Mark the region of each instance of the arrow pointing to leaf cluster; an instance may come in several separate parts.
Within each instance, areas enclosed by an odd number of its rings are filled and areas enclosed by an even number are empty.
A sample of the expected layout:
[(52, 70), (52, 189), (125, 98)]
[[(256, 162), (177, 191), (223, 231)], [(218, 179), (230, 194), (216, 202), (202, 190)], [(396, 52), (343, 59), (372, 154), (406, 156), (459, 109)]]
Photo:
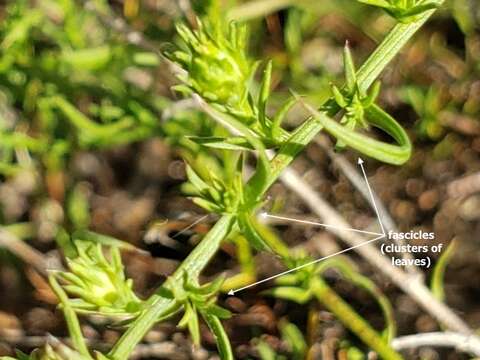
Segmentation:
[(321, 258), (312, 261), (292, 269), (287, 270), (283, 272), (269, 277), (241, 288), (234, 290), (233, 289), (228, 292), (228, 295), (233, 295), (238, 292), (249, 288), (268, 281), (272, 280), (276, 278), (290, 273), (320, 262), (333, 257), (363, 246), (379, 240), (385, 237), (385, 235), (380, 235), (380, 236), (362, 243), (337, 252)]
[(376, 215), (383, 235), (386, 235), (384, 227), (382, 222), (380, 216), (374, 197), (373, 193), (370, 186), (363, 164), (364, 163), (363, 159), (359, 158), (358, 160), (358, 164), (360, 165), (369, 193)]
[(368, 231), (351, 228), (346, 228), (333, 225), (314, 222), (306, 220), (302, 220), (293, 218), (285, 217), (281, 216), (273, 215), (266, 213), (262, 213), (261, 216), (266, 218), (270, 218), (288, 221), (300, 223), (309, 225), (320, 226), (328, 228), (332, 228), (336, 229), (356, 232), (374, 235), (385, 235), (382, 233), (372, 232)]
[(255, 286), (274, 279), (283, 275), (294, 272), (303, 268), (320, 262), (333, 257), (347, 252), (379, 240), (385, 238), (386, 235), (372, 191), (363, 165), (363, 159), (359, 158), (358, 163), (360, 166), (367, 185), (367, 186), (376, 215), (382, 231), (382, 233), (371, 232), (357, 229), (340, 227), (328, 224), (317, 223), (315, 222), (290, 218), (263, 213), (262, 216), (277, 219), (301, 223), (329, 228), (358, 232), (367, 234), (378, 235), (373, 239), (369, 240), (362, 243), (348, 248), (299, 266), (261, 280), (246, 286), (236, 289), (231, 289), (227, 294), (231, 296), (238, 292)]

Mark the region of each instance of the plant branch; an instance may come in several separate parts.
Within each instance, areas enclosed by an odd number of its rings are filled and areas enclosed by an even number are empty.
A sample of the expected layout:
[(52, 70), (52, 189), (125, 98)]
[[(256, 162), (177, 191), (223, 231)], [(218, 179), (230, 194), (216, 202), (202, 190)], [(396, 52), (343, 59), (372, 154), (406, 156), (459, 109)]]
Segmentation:
[[(110, 358), (117, 360), (127, 359), (129, 355), (144, 336), (157, 321), (162, 318), (178, 309), (178, 305), (174, 299), (169, 299), (156, 294), (147, 300), (149, 305), (145, 311), (133, 322), (112, 349), (109, 354)], [(235, 218), (231, 215), (223, 215), (208, 233), (183, 262), (171, 277), (173, 281), (181, 281), (185, 272), (193, 278), (198, 277), (202, 269), (206, 267), (209, 262), (219, 249), (222, 241), (230, 232)]]
[(393, 340), (391, 346), (398, 350), (417, 348), (426, 346), (433, 347), (452, 347), (460, 351), (466, 352), (476, 356), (480, 356), (480, 339), (475, 336), (468, 335), (452, 332), (434, 332), (430, 333), (425, 333), (399, 337)]
[[(280, 148), (279, 152), (270, 162), (271, 171), (266, 181), (258, 170), (248, 182), (246, 191), (250, 199), (259, 199), (277, 179), (292, 161), (317, 134), (323, 127), (318, 117), (311, 117), (300, 126), (291, 136), (288, 142)], [(403, 46), (423, 24), (434, 11), (428, 11), (418, 20), (406, 25), (397, 25), (390, 33), (358, 72), (358, 81), (361, 89), (366, 90)], [(176, 301), (156, 296), (151, 305), (130, 327), (113, 348), (109, 356), (114, 359), (126, 359), (151, 326), (174, 305)], [(185, 271), (198, 276), (216, 252), (225, 236), (229, 233), (234, 219), (232, 215), (224, 215), (172, 276), (174, 280), (179, 279)], [(450, 311), (444, 311), (455, 325), (464, 332), (470, 331), (458, 318), (451, 318)], [(390, 275), (398, 276), (404, 273), (390, 266)], [(382, 257), (378, 257), (383, 263), (388, 261)], [(321, 114), (318, 116), (328, 118), (327, 114)], [(288, 177), (288, 172), (283, 174), (282, 178)], [(408, 287), (406, 283), (402, 287)]]
[[(363, 177), (359, 171), (342, 155), (333, 151), (330, 144), (324, 136), (319, 136), (313, 141), (324, 150), (332, 161), (343, 173), (352, 184), (360, 193), (365, 200), (372, 206), (373, 206), (371, 198)], [(394, 221), (383, 203), (374, 190), (372, 194), (379, 211), (382, 215), (382, 222), (385, 228), (386, 232), (392, 231), (398, 233), (398, 229)], [(419, 271), (417, 267), (407, 267), (406, 271), (416, 276), (423, 278), (423, 274)], [(403, 252), (402, 251), (401, 256), (406, 259), (413, 259), (412, 254)], [(397, 240), (401, 244), (406, 242), (403, 240)]]
[(356, 334), (367, 345), (379, 354), (382, 359), (399, 360), (403, 359), (402, 356), (392, 349), (370, 325), (352, 309), (350, 305), (347, 303), (330, 288), (325, 281), (319, 277), (315, 277), (311, 282), (312, 291), (317, 299), (323, 304), (342, 321), (342, 323)]
[[(376, 248), (372, 246), (361, 246), (355, 251), (390, 279), (400, 288), (408, 294), (430, 314), (449, 329), (465, 334), (470, 334), (473, 332), (466, 323), (460, 318), (445, 304), (437, 300), (425, 285), (421, 283), (417, 277), (413, 277), (396, 267), (390, 264), (390, 261)], [(342, 217), (338, 212), (334, 209), (315, 191), (293, 170), (289, 168), (282, 173), (281, 178), (282, 182), (299, 196), (311, 209), (316, 214), (327, 223), (334, 224), (345, 228), (352, 227)], [(333, 232), (342, 239), (350, 246), (356, 246), (368, 240), (358, 234), (338, 229), (332, 229)]]
[[(384, 39), (382, 42), (360, 68), (357, 73), (357, 79), (359, 86), (359, 90), (365, 92), (373, 83), (384, 69), (400, 51), (403, 47), (410, 39), (424, 24), (433, 14), (436, 10), (430, 10), (423, 13), (417, 20), (405, 24), (401, 23), (397, 24)], [(445, 0), (437, 0), (436, 2), (439, 6), (443, 4)]]
[(38, 272), (45, 276), (48, 276), (48, 262), (44, 255), (40, 252), (29, 245), (20, 239), (10, 232), (0, 227), (0, 247), (4, 247), (24, 261), (25, 263), (30, 265), (34, 267)]

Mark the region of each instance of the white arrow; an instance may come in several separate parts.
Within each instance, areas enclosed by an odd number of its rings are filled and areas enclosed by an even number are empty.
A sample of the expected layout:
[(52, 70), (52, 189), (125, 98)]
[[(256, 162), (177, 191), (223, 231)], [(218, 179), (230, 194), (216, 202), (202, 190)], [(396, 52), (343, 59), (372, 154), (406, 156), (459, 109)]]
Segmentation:
[(333, 228), (341, 230), (351, 231), (356, 232), (374, 235), (380, 236), (378, 235), (385, 235), (382, 233), (372, 232), (368, 231), (350, 228), (346, 228), (333, 225), (320, 223), (292, 218), (274, 215), (269, 214), (265, 212), (260, 215), (261, 217), (270, 218), (288, 221), (296, 222), (309, 225), (320, 226), (328, 228)]
[(379, 222), (382, 232), (384, 236), (386, 235), (384, 227), (382, 222), (380, 216), (370, 185), (363, 165), (364, 161), (360, 158), (358, 158), (358, 163), (360, 166), (365, 179), (371, 200)]
[(257, 285), (271, 280), (284, 275), (294, 272), (303, 268), (330, 258), (352, 250), (379, 240), (385, 237), (385, 234), (375, 238), (364, 242), (360, 244), (356, 245), (321, 258), (315, 260), (297, 267), (269, 277), (256, 282), (251, 284), (235, 290), (231, 289), (228, 293), (228, 295), (232, 295), (243, 290), (253, 287)]

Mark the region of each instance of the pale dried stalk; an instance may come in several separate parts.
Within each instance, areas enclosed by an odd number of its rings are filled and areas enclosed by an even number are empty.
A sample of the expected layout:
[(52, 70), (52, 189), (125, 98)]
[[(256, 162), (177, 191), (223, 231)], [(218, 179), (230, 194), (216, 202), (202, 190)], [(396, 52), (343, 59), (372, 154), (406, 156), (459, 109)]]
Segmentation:
[(31, 265), (37, 271), (43, 275), (48, 276), (47, 270), (48, 268), (48, 262), (44, 254), (43, 254), (9, 232), (0, 228), (0, 246), (5, 248), (15, 255), (21, 259), (27, 264)]
[[(436, 299), (430, 291), (417, 276), (408, 274), (404, 271), (392, 265), (388, 259), (375, 246), (360, 246), (355, 251), (371, 264), (375, 266), (378, 270), (390, 279), (402, 290), (409, 295), (431, 315), (447, 328), (453, 331), (468, 335), (472, 334), (470, 327), (445, 304)], [(300, 197), (310, 208), (313, 212), (321, 218), (324, 222), (346, 228), (352, 227), (349, 223), (345, 221), (341, 215), (333, 208), (291, 168), (287, 168), (282, 174), (280, 178), (283, 183)], [(338, 229), (331, 229), (332, 232), (350, 246), (356, 246), (366, 241), (364, 237), (352, 232)]]
[(427, 346), (432, 347), (450, 347), (463, 352), (469, 353), (476, 356), (480, 356), (480, 340), (477, 336), (472, 336), (451, 332), (433, 332), (431, 333), (425, 333), (399, 337), (392, 341), (391, 346), (397, 350), (400, 350), (416, 348)]
[(466, 176), (460, 179), (455, 180), (451, 182), (448, 186), (447, 190), (450, 197), (463, 198), (473, 194), (480, 191), (480, 171), (471, 175)]

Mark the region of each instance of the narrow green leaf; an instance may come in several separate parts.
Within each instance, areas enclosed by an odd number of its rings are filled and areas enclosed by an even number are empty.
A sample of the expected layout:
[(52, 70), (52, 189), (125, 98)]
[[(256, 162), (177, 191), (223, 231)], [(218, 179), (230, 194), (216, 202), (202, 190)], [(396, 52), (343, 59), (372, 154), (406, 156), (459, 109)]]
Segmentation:
[(300, 329), (294, 324), (288, 322), (283, 319), (279, 324), (280, 331), (283, 339), (287, 342), (292, 350), (294, 358), (291, 360), (300, 360), (304, 359), (306, 352), (308, 347), (304, 336)]
[(348, 41), (347, 41), (344, 47), (343, 59), (344, 65), (344, 69), (346, 81), (346, 86), (349, 91), (353, 91), (355, 88), (357, 82), (356, 73), (355, 67), (352, 55), (350, 49)]
[(348, 129), (328, 117), (322, 115), (316, 110), (304, 103), (307, 110), (320, 121), (320, 122), (329, 133), (342, 142), (368, 156), (387, 163), (395, 165), (400, 165), (405, 163), (410, 158), (412, 147), (409, 137), (403, 128), (389, 115), (377, 106), (373, 105), (366, 109), (366, 116), (370, 124), (384, 131), (391, 136), (398, 144), (394, 145), (381, 141), (379, 141), (367, 136)]
[(334, 85), (333, 84), (331, 88), (333, 96), (336, 102), (341, 108), (345, 108), (348, 104), (340, 90)]
[(267, 343), (263, 341), (260, 341), (257, 346), (257, 348), (261, 360), (276, 360), (276, 354), (274, 350)]
[(432, 10), (438, 8), (438, 4), (433, 3), (430, 3), (426, 4), (415, 6), (408, 10), (402, 13), (402, 20), (405, 21), (411, 20), (412, 18), (421, 14), (427, 11)]
[(207, 314), (208, 313), (215, 316), (220, 319), (227, 319), (231, 317), (231, 313), (230, 311), (215, 304), (210, 304), (206, 310)]
[(391, 5), (387, 0), (357, 0), (360, 2), (368, 5), (380, 7), (384, 8), (388, 8), (392, 6)]
[(368, 93), (366, 98), (362, 100), (362, 105), (366, 108), (374, 104), (380, 92), (381, 85), (381, 81), (376, 81), (372, 86), (372, 87)]
[(88, 359), (92, 359), (87, 347), (86, 342), (83, 336), (78, 318), (74, 311), (70, 306), (68, 296), (57, 281), (53, 275), (50, 275), (48, 279), (50, 285), (56, 296), (59, 298), (67, 325), (68, 330), (75, 350)]
[(266, 106), (270, 93), (271, 80), (272, 66), (272, 62), (271, 60), (267, 62), (263, 75), (261, 83), (259, 96), (258, 100), (259, 120), (262, 127), (266, 128)]
[(355, 269), (354, 266), (345, 259), (341, 257), (336, 257), (323, 262), (317, 266), (316, 272), (319, 274), (323, 273), (326, 269), (333, 268), (340, 272), (340, 274), (357, 286), (368, 292), (377, 302), (383, 312), (385, 323), (384, 337), (388, 343), (396, 336), (396, 330), (397, 328), (393, 308), (389, 300), (378, 286), (366, 276), (364, 276)]
[(275, 115), (272, 122), (271, 133), (272, 138), (276, 141), (282, 140), (281, 139), (283, 134), (281, 126), (283, 120), (288, 112), (297, 101), (297, 99), (293, 97), (286, 102), (285, 102)]
[(251, 215), (246, 213), (242, 213), (237, 216), (239, 226), (243, 234), (252, 245), (256, 249), (260, 251), (264, 251), (266, 250), (271, 251), (271, 248), (267, 244), (263, 238), (258, 232), (253, 223), (251, 219)]
[(264, 294), (272, 296), (278, 298), (287, 300), (292, 301), (299, 304), (304, 304), (308, 302), (312, 298), (312, 294), (307, 290), (303, 289), (299, 287), (287, 286), (281, 286), (265, 291)]
[(246, 138), (242, 137), (203, 137), (189, 136), (188, 138), (198, 144), (208, 147), (218, 149), (238, 151), (250, 151), (254, 150), (253, 146), (248, 142)]
[(433, 270), (431, 281), (431, 288), (433, 293), (439, 300), (444, 301), (445, 299), (444, 283), (444, 279), (445, 271), (453, 256), (458, 248), (458, 241), (454, 239), (450, 243), (444, 251), (438, 260)]
[(190, 165), (187, 164), (186, 169), (186, 171), (187, 177), (190, 183), (196, 188), (199, 193), (202, 193), (209, 190), (209, 185), (198, 175), (197, 174)]
[(217, 345), (218, 351), (222, 360), (234, 360), (234, 357), (229, 338), (220, 321), (219, 318), (211, 314), (206, 313), (202, 314), (205, 321), (212, 332), (215, 338)]

